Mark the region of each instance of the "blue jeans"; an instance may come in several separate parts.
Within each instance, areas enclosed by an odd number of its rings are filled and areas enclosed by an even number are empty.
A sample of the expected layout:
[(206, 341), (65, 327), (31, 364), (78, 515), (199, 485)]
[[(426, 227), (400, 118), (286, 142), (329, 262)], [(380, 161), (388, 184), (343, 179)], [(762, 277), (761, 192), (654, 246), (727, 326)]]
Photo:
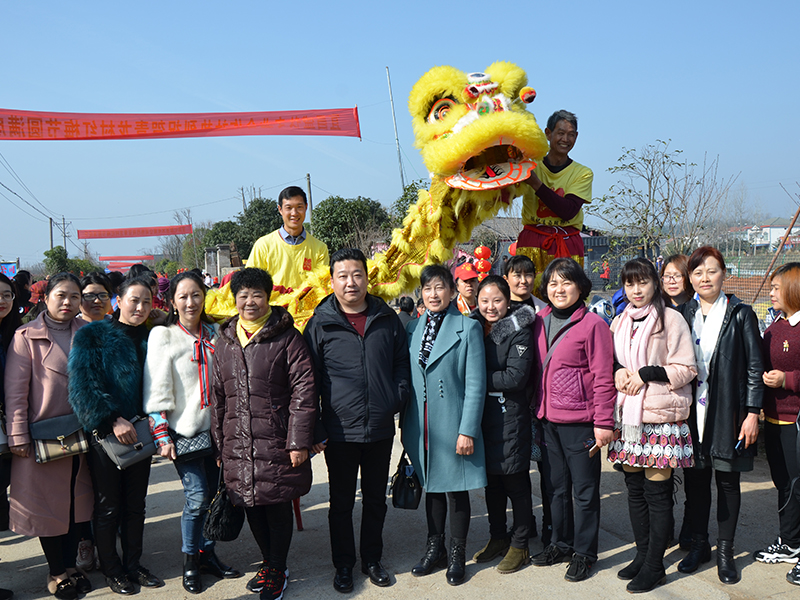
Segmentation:
[(185, 503), (181, 517), (182, 551), (187, 554), (196, 554), (200, 551), (212, 551), (216, 543), (203, 538), (203, 527), (208, 508), (213, 495), (216, 491), (215, 484), (218, 480), (218, 468), (213, 456), (187, 461), (173, 463), (182, 481), (185, 497)]

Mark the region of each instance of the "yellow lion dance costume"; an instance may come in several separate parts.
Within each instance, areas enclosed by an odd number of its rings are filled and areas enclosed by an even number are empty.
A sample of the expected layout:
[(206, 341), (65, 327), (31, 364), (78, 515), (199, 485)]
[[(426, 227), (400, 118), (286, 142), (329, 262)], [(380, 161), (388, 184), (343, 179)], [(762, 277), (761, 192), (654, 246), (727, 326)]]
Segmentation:
[[(420, 190), (417, 204), (410, 206), (402, 228), (393, 230), (390, 247), (368, 262), (369, 292), (388, 301), (418, 286), (420, 272), (425, 265), (443, 262), (452, 258), (454, 246), (470, 239), (474, 227), (496, 215), (501, 208), (508, 209), (514, 198), (535, 193), (524, 181), (548, 150), (547, 139), (526, 105), (535, 98), (535, 91), (528, 86), (525, 72), (511, 62), (495, 62), (482, 73), (466, 73), (449, 66), (434, 67), (415, 84), (410, 94), (409, 103), (417, 146), (433, 179), (429, 191)], [(303, 328), (319, 302), (332, 292), (328, 267), (320, 267), (308, 273), (305, 286), (288, 294), (274, 292), (269, 302), (287, 307), (299, 328)], [(235, 302), (227, 286), (218, 292), (207, 295), (206, 312), (218, 318), (236, 314)]]

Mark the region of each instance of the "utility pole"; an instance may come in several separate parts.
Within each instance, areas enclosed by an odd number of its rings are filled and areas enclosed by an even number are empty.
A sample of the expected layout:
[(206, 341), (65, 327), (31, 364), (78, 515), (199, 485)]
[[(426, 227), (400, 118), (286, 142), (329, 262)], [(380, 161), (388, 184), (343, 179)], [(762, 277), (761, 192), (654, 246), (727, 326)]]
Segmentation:
[(313, 210), (312, 197), (311, 178), (309, 173), (306, 174), (307, 187), (308, 201), (309, 207), (309, 211)]
[(241, 187), (240, 189), (242, 197), (243, 209), (243, 211), (246, 211), (247, 207), (244, 190), (244, 187)]
[(401, 193), (405, 192), (405, 187), (403, 170), (401, 152), (397, 130), (397, 125), (393, 100), (393, 96), (388, 65), (386, 68), (388, 85), (389, 87), (390, 101), (394, 126), (395, 137), (397, 149), (399, 169), (402, 189), (401, 188)]
[(195, 237), (194, 228), (192, 222), (191, 215), (189, 215), (189, 223), (192, 227), (192, 234), (191, 232), (194, 252), (193, 251), (194, 258), (195, 268), (198, 268), (198, 264), (197, 249)]
[(66, 230), (65, 218), (62, 214), (62, 226), (63, 242), (63, 246), (66, 252), (67, 247), (66, 238), (67, 237)]
[(53, 221), (52, 217), (49, 218), (50, 232), (50, 250), (53, 250), (54, 245), (53, 240)]

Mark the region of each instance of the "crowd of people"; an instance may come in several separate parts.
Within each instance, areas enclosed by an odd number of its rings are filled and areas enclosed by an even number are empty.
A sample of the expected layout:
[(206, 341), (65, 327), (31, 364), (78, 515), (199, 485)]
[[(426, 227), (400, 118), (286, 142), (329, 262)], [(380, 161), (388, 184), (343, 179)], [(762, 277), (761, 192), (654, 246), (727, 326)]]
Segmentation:
[[(186, 496), (180, 524), (184, 590), (194, 594), (203, 592), (202, 574), (235, 579), (244, 573), (222, 561), (202, 529), (209, 504), (221, 479), (233, 504), (243, 509), (263, 562), (245, 586), (265, 599), (281, 599), (288, 584), (294, 500), (310, 491), (312, 455), (322, 453), (328, 470), (330, 543), (335, 591), (352, 592), (356, 564), (375, 586), (390, 586), (393, 579), (383, 565), (383, 528), (392, 449), (399, 417), (402, 445), (424, 490), (426, 533), (412, 576), (423, 577), (442, 567), (450, 586), (466, 581), (466, 548), (471, 520), (470, 490), (484, 489), (488, 522), (485, 545), (471, 558), (484, 564), (496, 560), (499, 574), (568, 562), (565, 579), (575, 583), (591, 576), (599, 556), (601, 456), (624, 476), (636, 555), (618, 574), (630, 592), (646, 592), (666, 582), (663, 558), (676, 530), (673, 509), (674, 471), (682, 469), (686, 495), (679, 543), (688, 550), (677, 569), (690, 574), (712, 558), (709, 527), (713, 477), (717, 491), (716, 563), (720, 581), (731, 585), (740, 579), (733, 553), (741, 500), (740, 473), (752, 470), (762, 409), (767, 457), (778, 496), (779, 534), (774, 544), (754, 553), (756, 561), (796, 563), (800, 553), (800, 499), (797, 418), (800, 407), (800, 329), (800, 263), (788, 263), (771, 274), (770, 299), (780, 315), (761, 336), (753, 308), (721, 291), (727, 268), (720, 252), (710, 246), (664, 260), (659, 272), (646, 258), (629, 261), (620, 273), (627, 305), (610, 325), (585, 306), (592, 286), (581, 265), (569, 257), (549, 262), (535, 291), (535, 264), (523, 255), (507, 261), (504, 274), (479, 279), (473, 268), (427, 265), (420, 274), (420, 308), (408, 297), (400, 299), (400, 315), (368, 290), (367, 259), (359, 249), (340, 249), (332, 255), (302, 228), (306, 203), (301, 189), (288, 188), (279, 199), (285, 227), (256, 245), (247, 267), (232, 274), (230, 285), (238, 314), (219, 326), (204, 314), (206, 283), (201, 273), (185, 271), (164, 284), (143, 266), (116, 283), (103, 273), (53, 275), (46, 280), (37, 316), (22, 325), (20, 307), (30, 284), (0, 276), (0, 324), (3, 410), (10, 454), (0, 459), (0, 483), (11, 495), (0, 494), (0, 525), (39, 540), (48, 566), (47, 590), (60, 600), (73, 600), (93, 588), (85, 573), (97, 563), (112, 591), (125, 595), (165, 584), (141, 562), (150, 454), (120, 469), (108, 447), (109, 439), (138, 450), (151, 439), (158, 455), (173, 462)], [(291, 287), (289, 263), (329, 261), (333, 293), (320, 303), (301, 334), (287, 309), (268, 303), (275, 286)], [(531, 461), (541, 473), (543, 552), (530, 557), (529, 539), (538, 535), (531, 494)], [(360, 477), (362, 516), (358, 548), (352, 519)], [(786, 579), (800, 585), (800, 566), (793, 566)]]

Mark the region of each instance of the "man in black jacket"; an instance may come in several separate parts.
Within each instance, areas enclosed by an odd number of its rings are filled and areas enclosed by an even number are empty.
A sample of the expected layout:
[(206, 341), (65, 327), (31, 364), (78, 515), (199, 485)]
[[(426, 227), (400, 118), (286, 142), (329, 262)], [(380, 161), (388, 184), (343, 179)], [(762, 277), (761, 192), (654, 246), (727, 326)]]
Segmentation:
[(352, 518), (359, 467), (361, 472), (362, 514), (360, 549), (362, 571), (376, 586), (388, 586), (392, 582), (380, 562), (382, 557), (382, 530), (386, 512), (385, 496), (395, 427), (394, 416), (407, 400), (410, 390), (410, 363), (405, 332), (395, 312), (380, 298), (367, 294), (367, 267), (365, 255), (357, 249), (341, 249), (331, 257), (332, 293), (318, 305), (304, 332), (314, 363), (321, 404), (321, 432), (316, 436), (315, 453), (325, 451), (330, 493), (329, 516), (332, 556), (336, 572), (333, 584), (337, 591), (345, 593), (352, 591), (356, 553)]

